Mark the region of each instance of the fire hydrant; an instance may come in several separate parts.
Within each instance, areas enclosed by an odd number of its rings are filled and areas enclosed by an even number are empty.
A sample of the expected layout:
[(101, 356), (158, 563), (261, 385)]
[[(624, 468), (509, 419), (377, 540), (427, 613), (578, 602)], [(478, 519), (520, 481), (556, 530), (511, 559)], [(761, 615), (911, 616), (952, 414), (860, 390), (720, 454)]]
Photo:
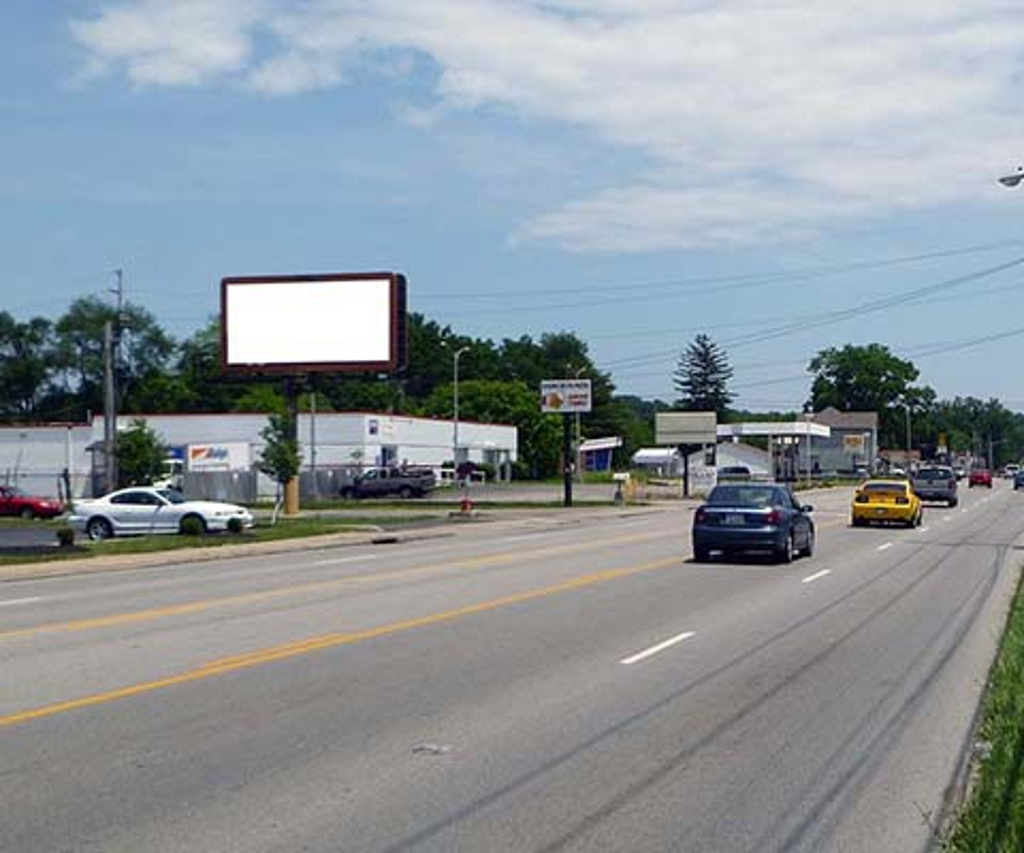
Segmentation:
[(460, 512), (467, 514), (473, 511), (473, 505), (471, 500), (468, 495), (463, 495), (460, 501)]

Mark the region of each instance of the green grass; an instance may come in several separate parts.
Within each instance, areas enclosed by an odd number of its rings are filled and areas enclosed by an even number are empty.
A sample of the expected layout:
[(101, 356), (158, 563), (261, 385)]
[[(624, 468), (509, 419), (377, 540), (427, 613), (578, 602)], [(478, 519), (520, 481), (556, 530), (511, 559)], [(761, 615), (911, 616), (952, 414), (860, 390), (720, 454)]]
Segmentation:
[(291, 519), (280, 519), (276, 525), (259, 521), (255, 527), (240, 534), (211, 534), (200, 536), (164, 535), (136, 537), (124, 537), (98, 542), (91, 542), (81, 535), (76, 535), (76, 544), (69, 548), (55, 548), (51, 551), (0, 555), (0, 565), (61, 560), (114, 555), (151, 553), (198, 547), (212, 547), (318, 536), (346, 532), (353, 532), (385, 524), (412, 523), (417, 519), (392, 516), (346, 518), (314, 517)]
[(984, 702), (978, 738), (985, 746), (986, 755), (981, 762), (970, 798), (950, 836), (947, 849), (956, 853), (1018, 853), (1024, 849), (1024, 584), (1019, 584), (997, 660), (991, 674)]

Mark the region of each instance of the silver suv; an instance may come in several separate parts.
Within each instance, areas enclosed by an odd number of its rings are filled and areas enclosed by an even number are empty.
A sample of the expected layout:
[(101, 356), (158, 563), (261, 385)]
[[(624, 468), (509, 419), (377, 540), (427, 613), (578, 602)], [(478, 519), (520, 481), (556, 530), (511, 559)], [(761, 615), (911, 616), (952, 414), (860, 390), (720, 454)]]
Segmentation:
[(958, 504), (956, 476), (952, 468), (945, 466), (930, 466), (919, 469), (913, 476), (912, 483), (914, 491), (922, 501), (947, 503), (949, 507), (954, 507)]

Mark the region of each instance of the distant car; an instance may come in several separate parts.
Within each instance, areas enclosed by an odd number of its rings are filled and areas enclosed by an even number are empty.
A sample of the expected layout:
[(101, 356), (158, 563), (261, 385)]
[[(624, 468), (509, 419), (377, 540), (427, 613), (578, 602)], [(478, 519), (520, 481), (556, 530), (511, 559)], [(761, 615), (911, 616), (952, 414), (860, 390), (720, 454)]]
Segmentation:
[(991, 471), (982, 468), (972, 469), (969, 475), (968, 482), (969, 488), (980, 486), (991, 488), (993, 484)]
[(964, 479), (966, 475), (966, 469), (961, 465), (957, 465), (953, 467), (956, 478), (959, 481)]
[(742, 465), (734, 465), (732, 466), (722, 466), (717, 469), (717, 478), (718, 482), (729, 481), (747, 481), (751, 479), (751, 472), (748, 466)]
[(187, 519), (197, 519), (204, 531), (226, 531), (234, 518), (244, 528), (253, 527), (253, 516), (248, 510), (235, 504), (207, 501), (187, 500), (178, 490), (149, 487), (131, 487), (110, 493), (98, 499), (77, 501), (68, 522), (73, 529), (87, 535), (90, 540), (100, 540), (115, 536), (177, 533), (182, 532)]
[(1015, 463), (1009, 463), (1003, 467), (1003, 476), (1009, 479), (1013, 479), (1015, 476), (1021, 469), (1020, 465)]
[(919, 469), (912, 479), (913, 490), (922, 501), (943, 502), (954, 508), (958, 502), (956, 477), (951, 467), (945, 466), (927, 466)]
[(851, 525), (857, 527), (879, 522), (903, 524), (911, 528), (921, 523), (923, 516), (922, 502), (908, 480), (899, 478), (886, 478), (877, 480), (869, 480), (861, 484), (856, 490), (852, 504)]
[(1013, 486), (1014, 490), (1019, 490), (1024, 489), (1024, 470), (1022, 470), (1017, 472), (1014, 476), (1013, 481)]
[(430, 468), (403, 467), (386, 467), (369, 469), (355, 477), (352, 482), (342, 487), (340, 491), (341, 497), (345, 499), (396, 497), (407, 499), (414, 497), (424, 497), (436, 487), (436, 477)]
[(780, 561), (788, 563), (797, 555), (812, 556), (815, 542), (815, 527), (811, 514), (813, 507), (801, 504), (789, 490), (782, 486), (749, 482), (717, 484), (710, 492), (705, 503), (695, 511), (691, 533), (694, 561), (705, 563), (716, 550), (725, 554), (752, 551), (768, 551)]
[(26, 519), (37, 518), (52, 518), (64, 513), (64, 505), (59, 501), (28, 495), (18, 488), (9, 486), (0, 486), (0, 515), (7, 516), (19, 516)]

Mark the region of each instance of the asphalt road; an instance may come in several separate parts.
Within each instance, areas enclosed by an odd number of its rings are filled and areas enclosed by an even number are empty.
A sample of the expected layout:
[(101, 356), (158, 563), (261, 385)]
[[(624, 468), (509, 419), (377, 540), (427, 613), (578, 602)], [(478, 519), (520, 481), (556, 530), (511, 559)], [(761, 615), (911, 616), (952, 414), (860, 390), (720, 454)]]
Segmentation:
[(959, 509), (928, 508), (920, 530), (849, 528), (849, 490), (813, 495), (819, 532), (816, 556), (781, 567), (759, 559), (698, 565), (689, 561), (687, 505), (631, 510), (597, 509), (464, 527), (449, 539), (328, 550), (0, 585), (0, 847), (5, 851), (688, 851), (910, 851), (927, 849), (964, 763), (975, 708), (1024, 555), (1024, 496), (999, 483), (993, 493), (964, 490)]

